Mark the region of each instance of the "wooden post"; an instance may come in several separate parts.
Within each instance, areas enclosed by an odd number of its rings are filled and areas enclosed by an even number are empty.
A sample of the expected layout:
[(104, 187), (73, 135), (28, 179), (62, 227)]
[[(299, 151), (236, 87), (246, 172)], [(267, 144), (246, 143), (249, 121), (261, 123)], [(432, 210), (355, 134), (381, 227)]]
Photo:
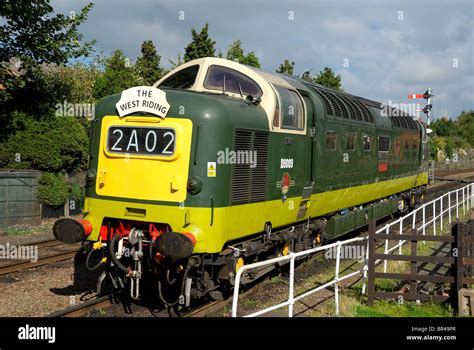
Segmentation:
[[(412, 237), (411, 244), (411, 256), (412, 258), (410, 268), (411, 279), (410, 282), (410, 294), (415, 295), (417, 294), (417, 282), (416, 278), (417, 272), (417, 263), (416, 259), (417, 253), (417, 242), (416, 237)], [(416, 234), (416, 229), (411, 228), (411, 235), (415, 236)]]
[(458, 221), (456, 225), (457, 226), (456, 233), (456, 240), (457, 256), (456, 261), (457, 259), (456, 268), (456, 286), (455, 288), (457, 294), (462, 287), (463, 289), (464, 268), (463, 264), (464, 252), (464, 234), (466, 225)]
[(374, 301), (375, 285), (375, 263), (376, 241), (376, 224), (375, 220), (371, 220), (368, 222), (369, 232), (369, 245), (368, 268), (368, 306), (372, 306)]
[[(470, 232), (467, 232), (467, 236), (468, 234), (470, 238), (474, 236), (474, 208), (471, 208), (470, 215), (470, 224), (466, 229)], [(471, 239), (467, 247), (466, 257), (470, 258), (474, 258), (473, 247), (473, 243)], [(468, 275), (471, 279), (473, 276), (473, 272), (474, 266), (472, 265), (468, 265)]]

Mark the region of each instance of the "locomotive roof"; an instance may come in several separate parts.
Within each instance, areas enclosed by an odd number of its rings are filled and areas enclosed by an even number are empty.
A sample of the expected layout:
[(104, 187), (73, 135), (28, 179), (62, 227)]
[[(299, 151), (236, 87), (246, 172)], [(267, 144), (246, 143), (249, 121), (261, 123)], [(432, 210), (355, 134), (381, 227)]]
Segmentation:
[[(346, 92), (337, 91), (316, 83), (307, 81), (299, 77), (269, 71), (221, 58), (207, 57), (190, 61), (172, 70), (153, 85), (158, 86), (171, 76), (187, 68), (198, 65), (199, 67), (194, 84), (187, 89), (199, 92), (216, 92), (204, 87), (204, 82), (209, 67), (215, 65), (235, 70), (245, 75), (257, 83), (262, 90), (261, 105), (267, 113), (270, 124), (276, 107), (275, 94), (271, 85), (276, 85), (296, 90), (311, 92), (320, 98), (327, 114), (342, 118), (365, 122), (387, 127), (394, 127), (412, 130), (419, 130), (419, 124), (412, 116), (400, 110), (373, 100), (350, 94)], [(240, 98), (238, 94), (225, 92), (232, 96)]]

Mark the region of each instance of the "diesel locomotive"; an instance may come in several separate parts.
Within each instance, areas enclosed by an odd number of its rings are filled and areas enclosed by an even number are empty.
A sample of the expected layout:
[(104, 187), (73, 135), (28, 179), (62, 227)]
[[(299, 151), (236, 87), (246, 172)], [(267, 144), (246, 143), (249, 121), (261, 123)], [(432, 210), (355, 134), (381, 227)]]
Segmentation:
[[(70, 243), (83, 241), (90, 254), (99, 250), (103, 255), (100, 265), (103, 271), (100, 281), (109, 276), (116, 287), (129, 288), (133, 299), (141, 298), (140, 281), (146, 278), (166, 305), (189, 304), (191, 299), (208, 296), (218, 298), (233, 285), (235, 272), (244, 264), (311, 248), (367, 224), (367, 220), (381, 218), (399, 211), (407, 210), (421, 200), (428, 181), (427, 166), (428, 149), (426, 125), (398, 109), (284, 74), (273, 73), (220, 58), (203, 58), (188, 62), (171, 71), (151, 87), (135, 87), (105, 98), (97, 104), (91, 131), (91, 142), (83, 220), (59, 219), (52, 229), (57, 239)], [(267, 269), (243, 275), (243, 283), (248, 283), (266, 273)]]

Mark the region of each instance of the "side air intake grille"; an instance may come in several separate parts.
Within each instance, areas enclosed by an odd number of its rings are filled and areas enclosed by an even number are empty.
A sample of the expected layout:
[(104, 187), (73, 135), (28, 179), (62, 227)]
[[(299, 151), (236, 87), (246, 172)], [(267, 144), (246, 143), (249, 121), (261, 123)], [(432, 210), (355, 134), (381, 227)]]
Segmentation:
[(329, 115), (352, 120), (361, 121), (368, 123), (374, 123), (373, 117), (367, 106), (356, 99), (352, 95), (326, 88), (319, 85), (314, 85), (310, 83), (304, 83), (318, 94), (323, 102), (326, 112)]
[(266, 187), (267, 173), (268, 151), (268, 132), (250, 130), (246, 129), (236, 129), (234, 133), (234, 163), (232, 167), (231, 202), (233, 205), (258, 202), (266, 200)]

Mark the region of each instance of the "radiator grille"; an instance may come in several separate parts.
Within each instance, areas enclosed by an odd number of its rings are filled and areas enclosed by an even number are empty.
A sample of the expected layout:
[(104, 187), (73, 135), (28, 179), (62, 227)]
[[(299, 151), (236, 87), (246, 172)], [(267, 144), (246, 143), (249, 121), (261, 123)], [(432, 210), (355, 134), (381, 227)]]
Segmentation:
[(267, 165), (268, 159), (268, 132), (243, 129), (236, 129), (234, 133), (234, 146), (233, 150), (238, 154), (243, 151), (248, 155), (252, 154), (252, 158), (256, 155), (256, 166), (252, 167), (248, 164), (232, 164), (231, 204), (239, 204), (252, 203), (266, 200), (266, 195)]

